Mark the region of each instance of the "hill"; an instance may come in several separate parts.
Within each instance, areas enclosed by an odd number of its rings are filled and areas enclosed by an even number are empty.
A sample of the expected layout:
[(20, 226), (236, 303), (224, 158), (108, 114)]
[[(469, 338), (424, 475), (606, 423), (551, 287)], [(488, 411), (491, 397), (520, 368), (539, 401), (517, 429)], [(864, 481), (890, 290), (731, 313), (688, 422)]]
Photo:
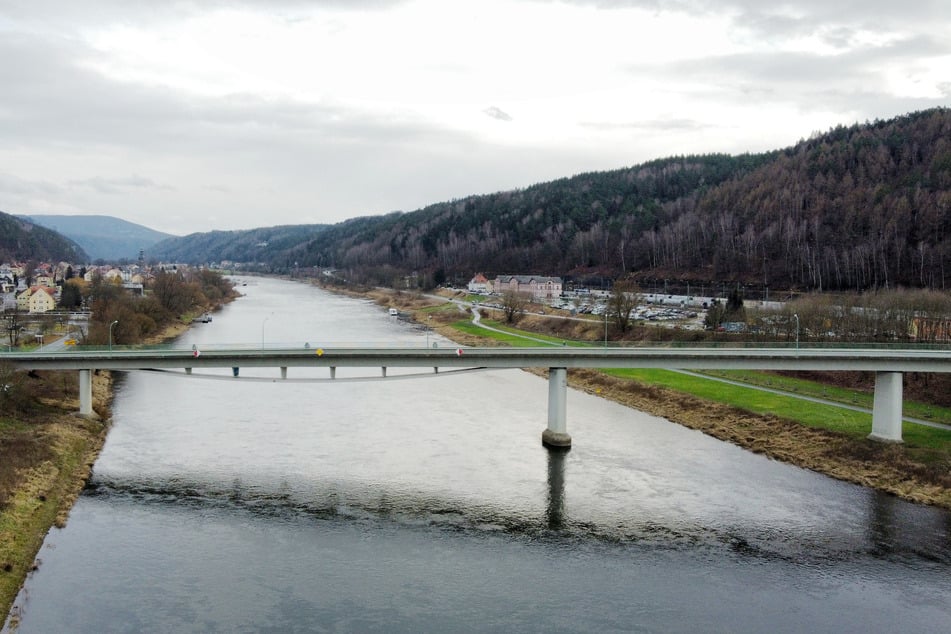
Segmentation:
[(172, 237), (156, 244), (150, 250), (150, 256), (161, 260), (196, 264), (210, 262), (232, 261), (257, 264), (263, 268), (284, 272), (293, 269), (304, 246), (317, 235), (326, 229), (327, 225), (286, 225), (247, 230), (219, 231), (192, 234), (182, 237)]
[(84, 262), (88, 260), (87, 254), (78, 244), (54, 231), (29, 221), (23, 218), (0, 212), (0, 262), (22, 261), (75, 262)]
[(138, 258), (140, 250), (148, 250), (156, 243), (172, 237), (170, 234), (159, 232), (144, 226), (113, 217), (101, 215), (34, 215), (36, 216), (23, 216), (32, 222), (54, 230), (70, 238), (82, 247), (92, 260), (117, 261), (123, 259), (133, 260)]
[[(944, 289), (951, 285), (951, 110), (938, 108), (880, 121), (837, 127), (785, 149), (756, 155), (708, 155), (665, 158), (618, 170), (583, 174), (518, 190), (471, 197), (435, 204), (413, 212), (354, 219), (328, 227), (302, 227), (282, 241), (240, 257), (240, 249), (230, 249), (233, 260), (261, 262), (279, 273), (298, 265), (343, 268), (354, 281), (389, 284), (399, 277), (416, 274), (421, 284), (468, 280), (474, 272), (556, 274), (578, 279), (632, 276), (645, 283), (652, 280), (753, 285), (792, 289), (867, 289), (900, 285)], [(230, 236), (218, 235), (212, 252), (194, 251), (206, 259), (220, 259)], [(247, 231), (231, 236), (247, 246)]]

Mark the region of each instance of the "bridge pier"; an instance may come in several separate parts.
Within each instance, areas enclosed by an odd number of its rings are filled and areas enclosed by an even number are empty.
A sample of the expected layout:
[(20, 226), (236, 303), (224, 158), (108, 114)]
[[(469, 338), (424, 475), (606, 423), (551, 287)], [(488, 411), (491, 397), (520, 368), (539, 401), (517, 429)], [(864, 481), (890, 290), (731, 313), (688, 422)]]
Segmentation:
[(542, 444), (551, 449), (562, 450), (571, 449), (571, 436), (567, 433), (566, 414), (567, 386), (567, 368), (549, 368), (548, 426), (542, 435)]
[(93, 371), (89, 369), (79, 370), (79, 399), (80, 407), (79, 414), (84, 417), (93, 417), (92, 398), (92, 375)]
[(903, 378), (901, 372), (877, 372), (875, 380), (872, 421), (872, 433), (867, 437), (871, 439), (888, 442), (902, 442), (902, 408)]

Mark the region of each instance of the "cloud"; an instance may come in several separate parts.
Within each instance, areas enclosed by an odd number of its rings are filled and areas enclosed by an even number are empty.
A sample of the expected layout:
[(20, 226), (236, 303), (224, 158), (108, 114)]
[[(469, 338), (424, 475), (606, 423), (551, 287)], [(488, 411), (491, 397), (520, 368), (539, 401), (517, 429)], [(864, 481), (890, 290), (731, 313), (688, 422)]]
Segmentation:
[(45, 180), (26, 180), (15, 175), (7, 173), (0, 172), (0, 191), (16, 197), (42, 195), (42, 196), (62, 194), (63, 189), (57, 185)]
[(482, 111), (483, 113), (492, 118), (502, 121), (508, 122), (513, 120), (511, 116), (499, 108), (495, 106), (490, 106)]
[(949, 86), (941, 59), (951, 53), (944, 2), (898, 3), (882, 0), (802, 0), (790, 5), (747, 0), (486, 1), (448, 10), (436, 0), (391, 1), (225, 0), (157, 4), (149, 0), (36, 0), (0, 6), (0, 205), (17, 213), (108, 213), (170, 232), (294, 223), (306, 218), (327, 222), (399, 209), (410, 210), (441, 200), (517, 187), (580, 172), (617, 167), (675, 153), (757, 151), (776, 148), (824, 127), (924, 108), (948, 99)]
[(127, 177), (111, 178), (97, 177), (81, 180), (72, 180), (67, 183), (71, 187), (81, 187), (90, 188), (100, 193), (112, 195), (122, 193), (130, 189), (148, 189), (173, 190), (174, 188), (168, 185), (161, 185), (150, 179), (135, 175)]
[(656, 119), (652, 120), (625, 122), (581, 122), (582, 127), (603, 131), (620, 130), (637, 130), (654, 132), (677, 131), (695, 131), (712, 128), (714, 124), (708, 124), (690, 119)]

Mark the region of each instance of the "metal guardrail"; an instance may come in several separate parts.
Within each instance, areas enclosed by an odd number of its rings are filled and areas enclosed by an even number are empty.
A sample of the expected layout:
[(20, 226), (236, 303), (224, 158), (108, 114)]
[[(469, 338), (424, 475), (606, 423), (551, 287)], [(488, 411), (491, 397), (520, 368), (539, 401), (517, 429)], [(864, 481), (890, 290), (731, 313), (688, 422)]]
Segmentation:
[[(572, 341), (572, 350), (593, 350), (606, 348), (616, 350), (655, 350), (659, 349), (684, 350), (799, 350), (804, 352), (826, 350), (848, 351), (854, 350), (906, 351), (944, 351), (951, 354), (951, 344), (847, 343), (813, 343), (771, 342), (608, 342), (607, 346), (599, 342), (577, 347), (578, 342)], [(263, 346), (259, 343), (233, 343), (201, 344), (201, 351), (279, 351), (329, 349), (401, 349), (410, 350), (429, 349), (455, 350), (459, 348), (472, 350), (515, 349), (523, 350), (537, 348), (545, 350), (564, 347), (564, 343), (552, 342), (548, 345), (530, 347), (501, 345), (489, 347), (462, 346), (457, 344), (415, 343), (397, 341), (391, 342), (331, 341), (315, 342), (272, 342)], [(98, 345), (76, 344), (63, 351), (80, 355), (95, 352), (150, 351), (192, 351), (193, 345), (177, 343), (170, 344)], [(0, 358), (21, 352), (0, 347)]]
[(42, 369), (116, 369), (230, 367), (490, 367), (494, 368), (545, 367), (711, 369), (838, 370), (904, 372), (951, 372), (951, 349), (924, 347), (833, 347), (751, 346), (747, 347), (695, 346), (570, 347), (566, 346), (520, 347), (438, 347), (408, 346), (404, 343), (359, 345), (335, 342), (324, 345), (278, 345), (222, 344), (190, 348), (183, 346), (115, 346), (111, 349), (84, 347), (53, 351), (0, 353), (0, 361), (7, 361), (21, 368)]

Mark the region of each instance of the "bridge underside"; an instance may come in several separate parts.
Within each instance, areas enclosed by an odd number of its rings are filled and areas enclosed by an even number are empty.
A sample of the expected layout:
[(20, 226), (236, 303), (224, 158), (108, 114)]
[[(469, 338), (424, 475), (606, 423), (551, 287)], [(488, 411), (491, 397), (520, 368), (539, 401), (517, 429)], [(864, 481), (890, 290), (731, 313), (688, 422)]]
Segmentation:
[[(902, 414), (903, 376), (901, 372), (877, 372), (876, 376), (872, 418), (872, 432), (868, 435), (870, 439), (886, 442), (902, 442)], [(572, 441), (567, 429), (567, 367), (551, 367), (549, 371), (548, 412), (548, 424), (542, 435), (542, 442), (548, 448), (561, 450), (570, 449)], [(80, 415), (90, 417), (94, 416), (92, 405), (92, 369), (79, 370), (79, 387)], [(281, 367), (281, 378), (287, 381), (287, 368)], [(385, 367), (381, 372), (386, 378)], [(336, 374), (332, 370), (331, 377)]]

